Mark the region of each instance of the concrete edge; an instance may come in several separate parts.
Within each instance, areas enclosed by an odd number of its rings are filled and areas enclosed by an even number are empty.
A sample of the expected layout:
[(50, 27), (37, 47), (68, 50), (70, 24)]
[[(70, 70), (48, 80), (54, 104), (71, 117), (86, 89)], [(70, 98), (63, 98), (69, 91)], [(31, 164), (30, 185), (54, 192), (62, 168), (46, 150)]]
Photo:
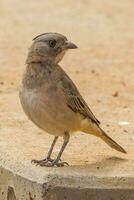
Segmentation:
[[(19, 199), (36, 200), (52, 199), (50, 200), (63, 199), (74, 199), (74, 197), (77, 199), (82, 199), (87, 200), (90, 196), (94, 196), (94, 198), (97, 198), (97, 194), (108, 197), (108, 195), (115, 195), (116, 199), (119, 195), (127, 195), (127, 199), (129, 199), (129, 196), (134, 198), (134, 178), (128, 177), (106, 177), (108, 178), (100, 177), (94, 177), (96, 176), (88, 177), (81, 177), (67, 176), (49, 175), (49, 181), (47, 175), (45, 180), (45, 176), (44, 178), (44, 182), (42, 183), (25, 178), (22, 176), (9, 170), (4, 168), (1, 165), (0, 170), (0, 199), (6, 199), (8, 200), (8, 196), (15, 196), (11, 198), (14, 200)], [(112, 198), (115, 196), (111, 196)]]

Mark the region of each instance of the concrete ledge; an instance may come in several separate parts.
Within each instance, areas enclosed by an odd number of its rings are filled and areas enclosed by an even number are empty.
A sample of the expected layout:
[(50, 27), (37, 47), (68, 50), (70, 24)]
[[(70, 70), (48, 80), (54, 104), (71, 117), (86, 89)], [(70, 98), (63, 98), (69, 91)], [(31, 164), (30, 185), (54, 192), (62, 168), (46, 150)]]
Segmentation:
[(42, 200), (44, 195), (43, 194), (42, 185), (38, 183), (28, 180), (12, 172), (1, 167), (0, 168), (0, 199), (3, 200), (21, 200), (25, 199), (30, 200), (37, 199)]
[(52, 200), (71, 200), (75, 199), (82, 200), (86, 200), (90, 199), (95, 200), (106, 200), (110, 199), (127, 200), (132, 200), (134, 197), (134, 191), (133, 187), (134, 183), (134, 178), (116, 178), (90, 177), (82, 177), (80, 174), (79, 177), (74, 176), (70, 177), (63, 177), (55, 175), (48, 174), (42, 179), (42, 183), (27, 179), (10, 171), (0, 167), (0, 199), (3, 200), (41, 200), (49, 199)]

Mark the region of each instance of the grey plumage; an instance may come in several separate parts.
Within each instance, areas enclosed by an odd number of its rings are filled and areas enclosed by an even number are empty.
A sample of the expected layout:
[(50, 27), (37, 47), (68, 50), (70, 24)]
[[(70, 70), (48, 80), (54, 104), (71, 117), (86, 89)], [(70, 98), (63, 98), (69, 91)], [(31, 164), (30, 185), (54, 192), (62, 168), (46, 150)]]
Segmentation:
[[(47, 158), (40, 161), (34, 160), (35, 163), (44, 166), (62, 166), (66, 163), (60, 161), (60, 157), (63, 151), (69, 140), (70, 134), (74, 132), (79, 130), (87, 133), (92, 134), (100, 138), (104, 141), (111, 147), (121, 152), (125, 153), (125, 150), (108, 136), (106, 134), (99, 126), (100, 122), (96, 118), (80, 94), (74, 83), (72, 81), (64, 71), (58, 64), (63, 57), (65, 53), (68, 49), (76, 48), (76, 45), (68, 42), (66, 37), (60, 34), (56, 33), (48, 33), (46, 34), (42, 34), (34, 38), (34, 42), (29, 50), (28, 56), (26, 62), (27, 66), (26, 71), (23, 76), (22, 87), (20, 91), (20, 99), (24, 110), (27, 115), (36, 125), (50, 134), (54, 135), (55, 139), (49, 151)], [(57, 159), (53, 160), (50, 157), (54, 146), (58, 136), (63, 136), (64, 140), (64, 143), (58, 156)]]

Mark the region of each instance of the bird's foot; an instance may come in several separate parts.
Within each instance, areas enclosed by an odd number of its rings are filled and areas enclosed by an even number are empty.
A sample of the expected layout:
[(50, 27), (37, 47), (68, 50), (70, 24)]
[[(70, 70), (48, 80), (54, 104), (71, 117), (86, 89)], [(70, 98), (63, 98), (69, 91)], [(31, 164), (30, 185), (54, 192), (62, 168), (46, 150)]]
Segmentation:
[(53, 166), (59, 167), (68, 166), (70, 165), (66, 162), (54, 160), (54, 161), (50, 163), (46, 163), (48, 164), (44, 166), (51, 167), (55, 167)]
[(68, 166), (70, 165), (66, 162), (61, 162), (63, 161), (59, 160), (54, 159), (56, 160), (49, 158), (45, 158), (47, 159), (39, 160), (32, 160), (31, 162), (35, 164), (44, 167), (42, 166), (51, 167), (57, 166), (58, 167), (62, 167), (66, 165)]
[(50, 163), (54, 161), (54, 159), (49, 158), (51, 157), (46, 157), (45, 159), (39, 160), (32, 160), (31, 163), (33, 163), (37, 165), (44, 166), (45, 166), (45, 164), (50, 162)]

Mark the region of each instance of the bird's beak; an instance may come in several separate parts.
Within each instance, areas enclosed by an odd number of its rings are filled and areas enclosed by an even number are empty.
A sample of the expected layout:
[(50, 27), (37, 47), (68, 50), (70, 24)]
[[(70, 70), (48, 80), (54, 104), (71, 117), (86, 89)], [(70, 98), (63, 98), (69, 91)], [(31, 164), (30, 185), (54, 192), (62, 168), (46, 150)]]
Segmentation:
[(67, 41), (63, 46), (62, 49), (65, 50), (70, 49), (74, 49), (78, 48), (74, 43), (70, 42)]

